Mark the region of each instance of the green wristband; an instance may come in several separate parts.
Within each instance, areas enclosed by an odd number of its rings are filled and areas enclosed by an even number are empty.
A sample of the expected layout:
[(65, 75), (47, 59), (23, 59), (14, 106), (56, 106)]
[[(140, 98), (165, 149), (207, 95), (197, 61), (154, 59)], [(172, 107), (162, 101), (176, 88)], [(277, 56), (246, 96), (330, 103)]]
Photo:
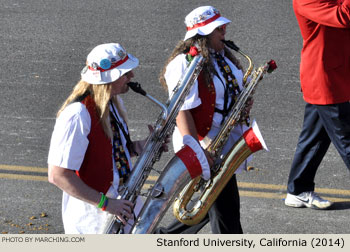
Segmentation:
[(102, 194), (100, 202), (97, 207), (100, 208), (102, 208), (105, 202), (106, 198), (106, 196), (102, 193), (100, 194)]

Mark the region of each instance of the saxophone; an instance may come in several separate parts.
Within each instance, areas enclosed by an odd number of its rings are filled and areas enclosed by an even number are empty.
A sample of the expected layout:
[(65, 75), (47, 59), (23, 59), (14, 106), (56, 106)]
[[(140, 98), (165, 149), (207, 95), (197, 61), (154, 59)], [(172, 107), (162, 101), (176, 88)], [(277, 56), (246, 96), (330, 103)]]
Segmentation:
[[(179, 157), (175, 155), (172, 159), (169, 160), (156, 182), (131, 230), (131, 234), (136, 234), (153, 233), (155, 229), (172, 203), (174, 202), (174, 214), (182, 222), (189, 225), (192, 225), (199, 222), (205, 215), (216, 198), (221, 189), (221, 183), (227, 183), (222, 180), (226, 180), (230, 179), (234, 172), (245, 159), (252, 153), (263, 148), (267, 149), (257, 126), (254, 121), (252, 127), (247, 131), (226, 156), (217, 158), (221, 162), (216, 164), (216, 168), (223, 167), (227, 171), (218, 176), (217, 171), (208, 182), (207, 186), (212, 186), (211, 194), (206, 200), (206, 209), (200, 211), (200, 216), (197, 214), (195, 222), (191, 216), (189, 221), (186, 207), (195, 190), (197, 192), (204, 180), (199, 176), (193, 179), (191, 178), (185, 165)], [(210, 152), (219, 153), (235, 123), (240, 119), (242, 110), (245, 106), (245, 102), (252, 94), (257, 83), (265, 72), (274, 70), (272, 61), (255, 71), (251, 80), (246, 86), (245, 91), (237, 102), (231, 113), (235, 119), (227, 120), (225, 129), (220, 133), (222, 137), (216, 140), (216, 144), (209, 148)], [(243, 53), (231, 41), (229, 46), (232, 46), (249, 60), (249, 67), (243, 79), (246, 83), (253, 69), (252, 61), (247, 55)], [(199, 200), (200, 205), (195, 203), (196, 207), (203, 205)], [(215, 190), (219, 190), (217, 194)]]
[[(148, 94), (142, 89), (139, 83), (132, 82), (128, 83), (129, 87), (134, 91), (146, 97), (156, 104), (161, 107), (162, 111), (157, 120), (153, 131), (148, 138), (142, 152), (138, 158), (127, 180), (120, 188), (118, 199), (124, 199), (135, 203), (138, 196), (140, 195), (142, 188), (146, 181), (150, 173), (155, 162), (159, 161), (162, 151), (162, 146), (167, 137), (172, 134), (176, 123), (175, 119), (185, 99), (198, 76), (202, 68), (204, 61), (203, 56), (197, 54), (193, 59), (175, 87), (165, 105), (164, 105)], [(105, 225), (101, 229), (103, 234), (110, 234), (125, 233), (124, 226), (116, 216), (112, 215), (107, 219)]]
[[(200, 177), (195, 178), (188, 184), (183, 189), (175, 201), (173, 207), (173, 212), (176, 218), (181, 222), (187, 225), (194, 225), (198, 223), (205, 217), (211, 206), (239, 166), (253, 153), (264, 148), (267, 150), (267, 147), (255, 122), (225, 155), (221, 155), (222, 150), (225, 145), (232, 130), (235, 126), (243, 117), (243, 112), (246, 107), (247, 100), (253, 95), (257, 85), (265, 74), (271, 72), (277, 68), (276, 63), (272, 60), (257, 69), (253, 69), (252, 61), (248, 55), (244, 53), (231, 41), (223, 41), (228, 47), (238, 52), (246, 58), (249, 62), (249, 67), (243, 78), (245, 85), (232, 109), (222, 125), (218, 134), (213, 140), (205, 139), (207, 146), (206, 150), (214, 157), (214, 164), (211, 171), (211, 177), (207, 182)], [(188, 206), (195, 192), (201, 194), (196, 201), (192, 200), (193, 207), (188, 209)]]

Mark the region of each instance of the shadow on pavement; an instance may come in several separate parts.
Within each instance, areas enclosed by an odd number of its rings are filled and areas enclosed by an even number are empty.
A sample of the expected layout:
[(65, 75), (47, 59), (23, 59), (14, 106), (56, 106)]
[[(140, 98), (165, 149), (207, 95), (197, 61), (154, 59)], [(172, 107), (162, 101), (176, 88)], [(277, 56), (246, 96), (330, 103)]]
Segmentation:
[(350, 209), (350, 202), (346, 201), (342, 202), (334, 202), (330, 209), (328, 210), (343, 210)]

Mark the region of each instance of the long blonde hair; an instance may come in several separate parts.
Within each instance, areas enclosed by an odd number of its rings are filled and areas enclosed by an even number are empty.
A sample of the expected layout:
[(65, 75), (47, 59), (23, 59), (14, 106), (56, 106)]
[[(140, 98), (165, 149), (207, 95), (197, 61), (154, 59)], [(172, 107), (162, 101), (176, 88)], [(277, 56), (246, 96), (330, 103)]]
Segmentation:
[[(189, 52), (191, 46), (196, 46), (199, 50), (202, 55), (205, 59), (202, 71), (203, 75), (204, 73), (204, 78), (207, 84), (211, 83), (212, 76), (215, 71), (214, 65), (210, 59), (209, 42), (209, 36), (197, 35), (191, 38), (184, 41), (180, 40), (167, 60), (160, 74), (159, 79), (162, 86), (167, 90), (167, 86), (166, 81), (164, 77), (166, 70), (167, 65), (179, 54), (185, 54)], [(225, 47), (225, 56), (230, 59), (231, 62), (236, 65), (239, 69), (243, 69), (243, 68), (238, 59)]]
[(109, 101), (111, 100), (113, 104), (117, 107), (119, 113), (125, 122), (127, 122), (126, 112), (121, 105), (120, 99), (117, 94), (111, 98), (111, 87), (110, 83), (106, 84), (102, 84), (98, 85), (90, 84), (82, 80), (80, 80), (74, 87), (72, 92), (65, 101), (57, 113), (57, 118), (63, 110), (70, 104), (75, 101), (80, 97), (89, 92), (96, 105), (96, 111), (97, 113), (105, 133), (109, 138), (113, 139), (113, 134), (110, 123), (109, 116)]

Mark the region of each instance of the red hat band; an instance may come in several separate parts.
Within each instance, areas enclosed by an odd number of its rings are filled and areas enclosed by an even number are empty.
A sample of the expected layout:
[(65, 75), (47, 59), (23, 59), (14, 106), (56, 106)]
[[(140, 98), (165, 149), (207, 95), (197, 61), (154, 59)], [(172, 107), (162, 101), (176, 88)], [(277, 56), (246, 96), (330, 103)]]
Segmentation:
[(220, 17), (221, 15), (219, 14), (217, 14), (212, 17), (200, 23), (198, 23), (191, 27), (187, 27), (187, 31), (193, 30), (193, 29), (201, 27), (206, 25), (214, 21)]

